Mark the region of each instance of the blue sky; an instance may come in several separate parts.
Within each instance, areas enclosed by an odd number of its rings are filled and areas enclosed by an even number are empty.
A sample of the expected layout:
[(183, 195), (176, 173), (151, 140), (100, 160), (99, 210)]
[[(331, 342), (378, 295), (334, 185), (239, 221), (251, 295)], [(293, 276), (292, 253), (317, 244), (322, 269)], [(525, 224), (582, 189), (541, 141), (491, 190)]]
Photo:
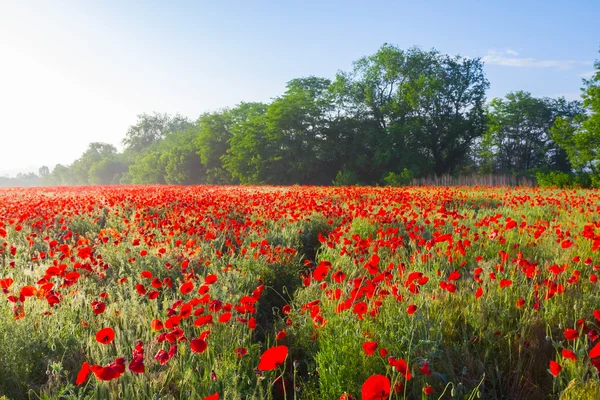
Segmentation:
[(282, 93), (286, 82), (295, 77), (314, 75), (333, 78), (337, 70), (349, 70), (354, 60), (374, 52), (385, 42), (407, 48), (416, 45), (426, 49), (435, 48), (444, 53), (484, 58), (486, 76), (490, 82), (489, 99), (517, 90), (527, 90), (537, 96), (564, 96), (570, 99), (578, 98), (582, 77), (591, 72), (600, 47), (600, 1), (398, 1), (305, 0), (253, 1), (216, 0), (178, 1), (41, 1), (0, 0), (0, 108), (2, 115), (0, 126), (0, 175), (38, 169), (40, 165), (68, 164), (75, 160), (92, 141), (103, 141), (118, 145), (137, 115), (144, 112), (180, 113), (194, 119), (202, 112), (234, 105), (242, 101), (266, 101)]

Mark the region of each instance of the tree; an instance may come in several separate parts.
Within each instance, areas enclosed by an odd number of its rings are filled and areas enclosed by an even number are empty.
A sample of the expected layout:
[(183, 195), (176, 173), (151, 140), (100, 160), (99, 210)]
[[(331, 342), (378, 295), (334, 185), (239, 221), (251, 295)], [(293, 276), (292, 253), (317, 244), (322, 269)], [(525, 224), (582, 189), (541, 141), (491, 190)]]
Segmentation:
[(136, 158), (135, 162), (129, 166), (128, 175), (126, 175), (127, 183), (140, 184), (162, 184), (166, 183), (165, 178), (165, 169), (164, 160), (161, 160), (161, 151), (150, 151)]
[(196, 143), (200, 160), (206, 171), (206, 179), (208, 183), (229, 183), (231, 179), (231, 175), (224, 170), (222, 158), (225, 156), (229, 148), (229, 140), (233, 137), (232, 127), (240, 115), (243, 114), (243, 109), (249, 106), (250, 103), (243, 103), (232, 110), (224, 110), (212, 113), (205, 113), (201, 115), (197, 122), (197, 130)]
[(483, 71), (483, 62), (479, 59), (452, 57), (435, 53), (429, 60), (417, 78), (408, 80), (402, 84), (401, 89), (403, 97), (410, 107), (410, 125), (419, 147), (431, 157), (435, 174), (452, 173), (460, 164), (465, 162), (471, 147), (476, 139), (482, 136), (485, 128), (485, 114), (484, 110), (485, 92), (489, 85)]
[(168, 134), (160, 147), (162, 154), (159, 160), (165, 169), (164, 179), (167, 184), (178, 184), (185, 185), (202, 183), (206, 181), (205, 167), (202, 164), (198, 152), (199, 151), (196, 140), (197, 134), (197, 129), (192, 127), (183, 132)]
[(267, 127), (267, 105), (263, 103), (244, 103), (236, 109), (237, 115), (231, 129), (232, 136), (229, 140), (229, 149), (221, 158), (224, 167), (231, 175), (233, 179), (245, 184), (255, 184), (272, 182), (271, 173), (276, 173), (269, 166), (269, 157), (272, 153), (266, 133)]
[[(331, 139), (331, 117), (330, 113), (333, 109), (333, 104), (331, 96), (328, 91), (331, 81), (327, 79), (311, 76), (311, 77), (295, 79), (287, 83), (287, 91), (281, 96), (275, 99), (267, 108), (266, 123), (266, 134), (272, 150), (268, 156), (268, 163), (275, 168), (271, 173), (271, 178), (273, 182), (288, 184), (330, 183), (338, 170), (329, 167), (332, 156), (322, 149)], [(277, 171), (277, 175), (272, 174)]]
[(39, 168), (38, 172), (40, 177), (43, 178), (47, 177), (50, 173), (50, 171), (48, 167), (47, 166), (43, 166)]
[(600, 60), (596, 60), (595, 65), (596, 70), (593, 77), (584, 81), (584, 86), (582, 90), (583, 106), (587, 113), (584, 115), (579, 115), (572, 119), (560, 116), (556, 120), (551, 132), (551, 138), (561, 147), (565, 150), (573, 167), (581, 171), (588, 171), (592, 173), (593, 184), (597, 187), (600, 186), (600, 68)]
[(339, 72), (331, 88), (339, 114), (337, 124), (340, 131), (338, 144), (342, 153), (347, 159), (342, 168), (355, 171), (362, 182), (373, 183), (378, 181), (389, 171), (400, 171), (406, 167), (417, 169), (425, 156), (416, 146), (416, 138), (408, 128), (410, 106), (400, 91), (401, 86), (410, 80), (415, 80), (436, 55), (436, 51), (428, 52), (415, 48), (404, 51), (393, 45), (385, 44), (374, 54), (360, 59), (354, 63), (352, 72), (347, 73)]
[(101, 185), (118, 184), (124, 173), (129, 169), (126, 163), (119, 159), (121, 157), (111, 157), (102, 159), (91, 166), (88, 172), (88, 179), (90, 184), (95, 185)]
[(151, 115), (145, 113), (138, 115), (138, 122), (129, 128), (123, 141), (127, 153), (139, 154), (151, 145), (160, 141), (169, 133), (184, 131), (192, 126), (191, 122), (185, 117), (178, 115), (172, 117), (167, 114), (163, 114), (155, 113)]
[(83, 153), (81, 157), (74, 162), (71, 167), (72, 172), (75, 177), (76, 184), (83, 185), (87, 185), (91, 183), (89, 178), (89, 172), (93, 165), (105, 159), (110, 159), (118, 155), (117, 149), (113, 145), (99, 142), (94, 142), (89, 145), (87, 150)]
[(71, 185), (75, 185), (77, 182), (76, 178), (71, 168), (68, 167), (61, 164), (57, 164), (54, 168), (52, 172), (49, 177), (50, 184), (55, 185), (64, 186)]
[(563, 98), (555, 100), (546, 98), (536, 98), (527, 92), (519, 91), (510, 93), (503, 98), (493, 99), (488, 108), (489, 122), (486, 134), (486, 144), (487, 148), (482, 150), (493, 153), (492, 171), (515, 174), (528, 174), (534, 170), (545, 169), (554, 169), (567, 172), (571, 169), (563, 151), (558, 148), (550, 138), (550, 129), (559, 115), (570, 119), (583, 112), (578, 102), (568, 102)]

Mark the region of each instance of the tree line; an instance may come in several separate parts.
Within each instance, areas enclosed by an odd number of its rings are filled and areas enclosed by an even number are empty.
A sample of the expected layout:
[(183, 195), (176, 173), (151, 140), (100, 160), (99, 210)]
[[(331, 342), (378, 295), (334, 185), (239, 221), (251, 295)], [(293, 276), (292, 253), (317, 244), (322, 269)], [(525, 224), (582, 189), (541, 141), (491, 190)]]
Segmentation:
[(522, 90), (487, 102), (486, 93), (489, 86), (481, 59), (446, 55), (434, 50), (426, 51), (416, 47), (405, 50), (386, 43), (376, 53), (358, 59), (349, 71), (340, 71), (333, 80), (314, 76), (294, 79), (288, 82), (284, 93), (269, 103), (243, 102), (234, 107), (202, 114), (195, 122), (184, 117), (157, 113), (139, 115), (137, 123), (129, 128), (123, 141), (123, 152), (111, 144), (94, 143), (71, 165), (58, 165), (51, 171), (46, 167), (41, 167), (38, 174), (21, 175), (12, 180), (0, 178), (0, 185), (20, 179), (22, 185), (193, 184), (305, 184), (328, 185), (381, 184), (398, 185), (410, 183), (413, 178), (447, 174), (456, 175), (499, 174), (534, 177), (542, 184), (600, 186), (600, 60), (595, 63), (596, 74), (584, 82), (581, 101), (569, 101), (564, 98), (538, 98)]

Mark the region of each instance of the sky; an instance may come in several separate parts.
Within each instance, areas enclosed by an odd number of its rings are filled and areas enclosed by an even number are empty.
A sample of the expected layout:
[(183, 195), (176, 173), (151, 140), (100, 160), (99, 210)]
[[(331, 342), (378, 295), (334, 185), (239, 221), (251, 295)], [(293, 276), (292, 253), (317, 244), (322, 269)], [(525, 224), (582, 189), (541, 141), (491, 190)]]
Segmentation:
[(600, 1), (506, 0), (501, 1), (421, 0), (406, 1), (352, 0), (204, 0), (186, 1), (0, 0), (0, 176), (35, 171), (42, 165), (70, 164), (84, 152), (91, 141), (112, 143), (119, 148), (129, 126), (135, 124), (139, 114), (157, 112), (178, 113), (195, 120), (201, 113), (235, 105), (242, 101), (267, 101), (283, 93), (286, 82), (294, 78), (311, 75), (334, 78), (337, 71), (352, 69), (352, 61), (373, 53), (384, 43), (394, 44), (404, 49), (415, 46), (448, 54), (483, 58), (489, 83), (488, 100), (516, 90), (526, 90), (537, 96), (579, 98), (583, 77), (590, 76), (600, 48)]

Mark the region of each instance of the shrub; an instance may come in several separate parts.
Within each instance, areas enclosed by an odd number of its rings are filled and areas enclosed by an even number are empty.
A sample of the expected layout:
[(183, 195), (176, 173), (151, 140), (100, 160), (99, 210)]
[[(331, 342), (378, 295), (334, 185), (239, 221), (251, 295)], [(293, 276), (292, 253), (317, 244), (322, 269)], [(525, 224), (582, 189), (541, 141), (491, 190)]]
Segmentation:
[(383, 179), (384, 184), (388, 186), (405, 186), (411, 184), (414, 177), (414, 175), (410, 169), (404, 168), (402, 172), (398, 174), (393, 172), (389, 172)]
[(356, 172), (349, 170), (340, 170), (332, 182), (333, 186), (351, 186), (359, 184), (359, 178)]
[(536, 180), (538, 185), (542, 187), (556, 187), (560, 188), (571, 187), (581, 187), (586, 188), (592, 186), (598, 187), (596, 183), (600, 184), (600, 179), (585, 173), (574, 174), (557, 171), (552, 171), (547, 173), (541, 172), (536, 172)]

